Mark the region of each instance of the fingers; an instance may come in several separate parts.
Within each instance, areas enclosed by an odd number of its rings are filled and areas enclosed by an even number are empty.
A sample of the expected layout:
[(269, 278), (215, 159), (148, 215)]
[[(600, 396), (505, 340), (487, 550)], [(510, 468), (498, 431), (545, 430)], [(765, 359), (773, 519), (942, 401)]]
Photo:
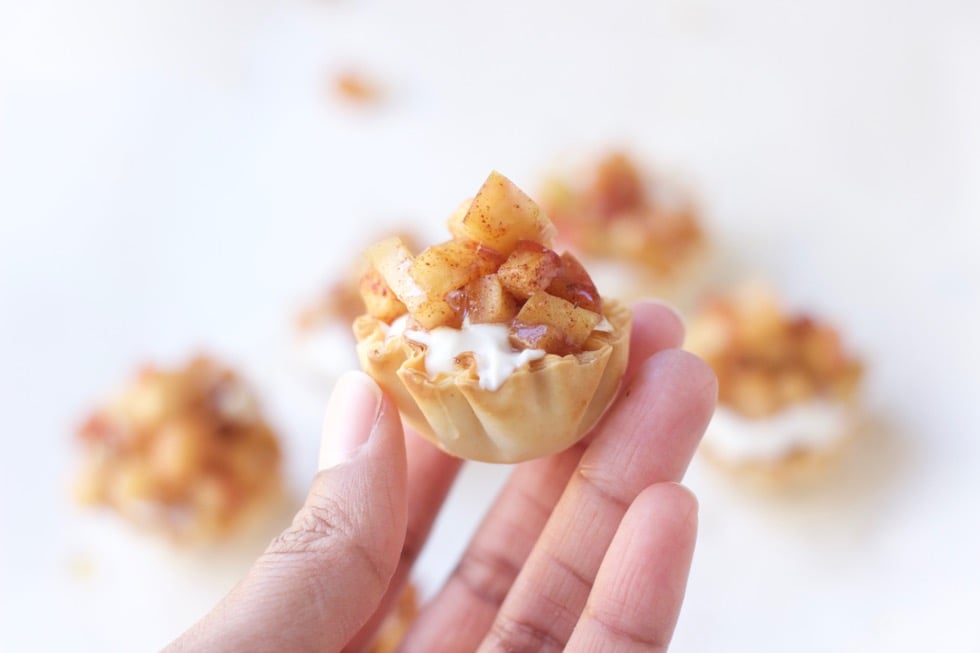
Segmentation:
[(645, 489), (630, 506), (613, 539), (600, 567), (586, 605), (565, 650), (571, 653), (608, 651), (621, 653), (666, 651), (674, 630), (685, 589), (695, 543), (697, 524), (697, 502), (691, 492), (676, 483), (661, 483)]
[(517, 466), (475, 534), (460, 561), (438, 594), (429, 602), (413, 624), (400, 649), (404, 652), (439, 652), (474, 651), (486, 633), (517, 574), (531, 550), (581, 455), (582, 447), (577, 447), (552, 457), (527, 462)]
[(412, 567), (422, 550), (441, 507), (462, 465), (462, 460), (446, 454), (419, 435), (409, 431), (405, 435), (408, 468), (407, 497), (407, 529), (398, 565), (387, 591), (373, 615), (344, 650), (359, 651), (366, 646), (399, 598), (410, 576)]
[(404, 539), (406, 520), (406, 466), (403, 433), (397, 410), (381, 393), (376, 384), (361, 372), (350, 372), (340, 379), (331, 398), (325, 421), (321, 465), (306, 501), (289, 529), (276, 538), (238, 586), (207, 616), (174, 644), (174, 650), (236, 651), (339, 650), (365, 623), (386, 591), (397, 564)]
[(603, 420), (504, 603), (480, 650), (559, 651), (564, 647), (584, 607), (603, 556), (628, 507), (644, 488), (661, 481), (675, 481), (681, 479), (713, 410), (717, 383), (711, 370), (699, 359), (683, 351), (669, 350), (658, 353), (638, 367), (635, 377)]

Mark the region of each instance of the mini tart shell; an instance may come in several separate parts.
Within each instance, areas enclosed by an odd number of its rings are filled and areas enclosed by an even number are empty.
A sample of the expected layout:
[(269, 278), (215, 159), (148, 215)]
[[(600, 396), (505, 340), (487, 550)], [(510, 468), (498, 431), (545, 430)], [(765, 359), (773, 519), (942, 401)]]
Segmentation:
[(358, 316), (353, 325), (359, 359), (363, 368), (396, 403), (403, 417), (412, 428), (447, 452), (457, 457), (493, 463), (515, 463), (558, 452), (574, 444), (592, 428), (616, 395), (627, 363), (632, 311), (614, 300), (604, 300), (603, 314), (613, 328), (608, 332), (594, 331), (580, 353), (561, 356), (550, 354), (517, 370), (494, 392), (481, 388), (474, 362), (430, 379), (425, 368), (425, 347), (401, 336), (387, 338), (387, 325), (368, 315)]

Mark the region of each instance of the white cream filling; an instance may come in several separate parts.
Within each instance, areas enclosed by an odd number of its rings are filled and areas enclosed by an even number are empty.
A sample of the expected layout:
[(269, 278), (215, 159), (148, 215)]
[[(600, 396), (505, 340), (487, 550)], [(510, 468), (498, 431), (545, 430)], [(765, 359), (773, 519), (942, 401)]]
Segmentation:
[(814, 450), (830, 446), (846, 434), (852, 417), (848, 406), (839, 402), (817, 399), (793, 405), (772, 416), (758, 419), (748, 418), (730, 409), (720, 406), (716, 410), (704, 437), (704, 445), (719, 457), (734, 463), (746, 462), (775, 461), (785, 457), (798, 450)]
[(429, 331), (406, 329), (406, 319), (400, 318), (393, 323), (388, 331), (388, 337), (401, 335), (426, 347), (425, 364), (428, 375), (434, 376), (440, 373), (450, 373), (454, 370), (457, 357), (466, 353), (472, 354), (476, 362), (476, 369), (480, 387), (494, 392), (517, 369), (529, 362), (544, 357), (547, 352), (538, 349), (514, 350), (510, 343), (508, 327), (502, 324), (472, 324), (466, 321), (460, 330), (449, 327), (438, 327)]

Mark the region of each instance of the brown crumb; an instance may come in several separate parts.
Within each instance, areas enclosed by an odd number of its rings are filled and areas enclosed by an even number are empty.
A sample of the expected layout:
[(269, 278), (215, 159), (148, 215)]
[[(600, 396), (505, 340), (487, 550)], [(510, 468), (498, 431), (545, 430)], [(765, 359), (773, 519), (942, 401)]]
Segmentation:
[(362, 73), (349, 71), (336, 75), (333, 80), (333, 89), (335, 94), (346, 102), (359, 105), (369, 105), (379, 103), (383, 97), (382, 89), (378, 82)]

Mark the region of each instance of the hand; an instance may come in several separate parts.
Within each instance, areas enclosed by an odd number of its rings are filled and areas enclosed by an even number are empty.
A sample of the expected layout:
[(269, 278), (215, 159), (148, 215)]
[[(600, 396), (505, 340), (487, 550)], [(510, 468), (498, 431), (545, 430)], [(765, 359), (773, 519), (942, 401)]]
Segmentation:
[[(600, 423), (578, 446), (552, 456), (517, 465), (448, 580), (417, 617), (400, 650), (409, 652), (528, 651), (664, 651), (669, 644), (685, 589), (696, 534), (697, 504), (692, 494), (679, 484), (713, 410), (718, 385), (709, 368), (696, 357), (678, 350), (684, 334), (679, 318), (663, 306), (648, 303), (636, 305), (629, 364), (619, 397)], [(304, 505), (289, 528), (274, 541), (236, 588), (167, 650), (172, 651), (362, 651), (401, 592), (461, 464), (413, 433), (404, 434), (396, 409), (367, 375), (353, 371), (339, 381), (327, 409), (319, 471)]]

